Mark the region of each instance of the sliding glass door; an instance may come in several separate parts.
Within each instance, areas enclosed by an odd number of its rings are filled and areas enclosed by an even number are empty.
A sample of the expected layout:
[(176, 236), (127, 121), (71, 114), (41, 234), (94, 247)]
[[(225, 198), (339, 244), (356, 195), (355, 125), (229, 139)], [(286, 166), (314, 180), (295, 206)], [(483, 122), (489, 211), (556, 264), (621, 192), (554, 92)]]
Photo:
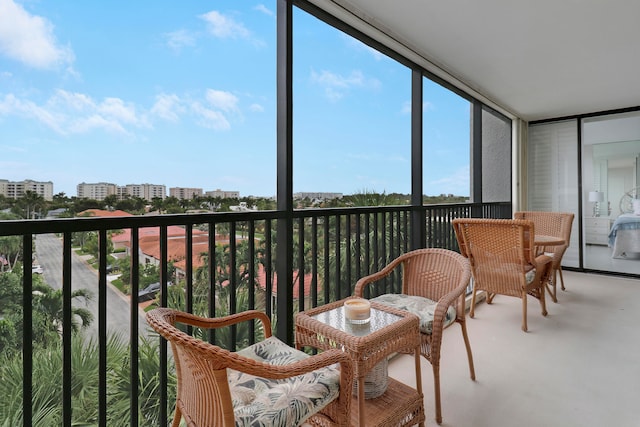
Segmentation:
[(634, 209), (634, 201), (640, 198), (639, 190), (640, 138), (640, 112), (627, 113), (586, 118), (582, 120), (582, 162), (584, 238), (584, 267), (589, 269), (636, 274), (640, 274), (640, 201), (635, 203), (636, 209)]
[(580, 255), (582, 259), (582, 267), (589, 270), (631, 274), (640, 274), (640, 112), (631, 112), (578, 118), (530, 125), (527, 148), (526, 205), (525, 209), (529, 210), (573, 212), (576, 216), (573, 225), (570, 246), (563, 259), (563, 265), (569, 267), (580, 267)]

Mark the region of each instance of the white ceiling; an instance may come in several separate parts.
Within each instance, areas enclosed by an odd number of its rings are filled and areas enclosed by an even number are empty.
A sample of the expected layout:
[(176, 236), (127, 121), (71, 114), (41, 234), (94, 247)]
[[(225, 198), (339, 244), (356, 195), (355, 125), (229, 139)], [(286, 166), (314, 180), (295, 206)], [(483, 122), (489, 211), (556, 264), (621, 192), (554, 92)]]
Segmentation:
[(640, 105), (640, 0), (634, 0), (381, 0), (311, 0), (316, 4), (352, 24), (363, 20), (381, 30), (368, 33), (378, 39), (395, 39), (503, 109), (526, 120), (535, 120), (583, 114)]

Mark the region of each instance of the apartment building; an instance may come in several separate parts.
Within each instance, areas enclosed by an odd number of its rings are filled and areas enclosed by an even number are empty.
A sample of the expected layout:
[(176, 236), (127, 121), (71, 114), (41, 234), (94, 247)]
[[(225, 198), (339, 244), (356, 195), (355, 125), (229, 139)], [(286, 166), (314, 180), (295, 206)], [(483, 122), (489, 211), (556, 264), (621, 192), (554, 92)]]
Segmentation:
[(103, 182), (97, 183), (84, 183), (84, 182), (77, 185), (77, 194), (78, 198), (87, 198), (97, 200), (104, 200), (108, 196), (117, 194), (117, 184)]
[(212, 191), (208, 191), (204, 194), (207, 196), (215, 198), (240, 198), (240, 194), (239, 191), (224, 191), (220, 189), (217, 189)]
[(169, 195), (178, 199), (182, 200), (186, 199), (187, 200), (191, 199), (195, 196), (201, 197), (203, 194), (203, 188), (195, 188), (177, 187), (173, 187), (169, 189)]
[(12, 181), (0, 179), (0, 194), (8, 198), (18, 199), (24, 196), (27, 191), (33, 192), (44, 198), (44, 200), (51, 201), (53, 200), (53, 181), (42, 182), (30, 180), (16, 181)]
[(118, 187), (118, 195), (121, 199), (127, 196), (136, 197), (150, 201), (155, 198), (160, 198), (164, 200), (166, 197), (166, 186), (162, 185), (148, 184), (128, 184), (124, 186)]

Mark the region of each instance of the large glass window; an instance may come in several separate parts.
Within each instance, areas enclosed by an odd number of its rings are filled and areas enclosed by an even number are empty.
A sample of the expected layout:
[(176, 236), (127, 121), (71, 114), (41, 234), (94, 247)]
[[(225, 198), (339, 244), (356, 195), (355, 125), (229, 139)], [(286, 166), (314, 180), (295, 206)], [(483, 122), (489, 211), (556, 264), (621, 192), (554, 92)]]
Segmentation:
[(455, 203), (467, 201), (470, 195), (470, 102), (451, 91), (425, 77), (423, 84), (423, 192), (425, 196), (425, 203)]
[(640, 274), (640, 202), (635, 202), (640, 196), (640, 113), (634, 112), (586, 118), (582, 122), (582, 166), (584, 242), (584, 267), (591, 269), (636, 274)]
[(411, 179), (411, 108), (411, 70), (355, 39), (296, 8), (294, 15), (293, 90), (293, 179), (294, 193), (306, 193), (310, 195), (324, 192), (348, 195), (374, 193), (390, 196), (401, 194), (408, 197), (394, 199), (386, 204), (409, 203)]
[(245, 0), (222, 0), (214, 2), (177, 2), (162, 0), (151, 3), (127, 2), (32, 2), (9, 0), (3, 13), (9, 13), (16, 24), (0, 34), (0, 69), (0, 179), (53, 181), (53, 192), (75, 197), (77, 184), (106, 182), (120, 185), (149, 183), (171, 187), (201, 188), (204, 192), (218, 190), (239, 192), (241, 198), (248, 195), (271, 196), (275, 194), (275, 112), (276, 14), (275, 1), (267, 0), (259, 5)]

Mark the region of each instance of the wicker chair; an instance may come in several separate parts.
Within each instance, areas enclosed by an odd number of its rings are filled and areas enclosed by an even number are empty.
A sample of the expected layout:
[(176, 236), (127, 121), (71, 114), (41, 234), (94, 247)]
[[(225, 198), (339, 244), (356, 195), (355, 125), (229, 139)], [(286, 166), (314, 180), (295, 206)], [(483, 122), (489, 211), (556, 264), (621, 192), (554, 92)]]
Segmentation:
[(474, 283), (472, 301), (469, 315), (473, 319), (477, 292), (483, 289), (487, 294), (487, 303), (490, 304), (496, 294), (522, 298), (522, 330), (527, 332), (527, 296), (529, 295), (539, 299), (543, 316), (547, 315), (544, 292), (551, 265), (551, 258), (546, 255), (535, 256), (534, 237), (534, 225), (532, 221), (526, 220), (492, 219), (454, 219), (453, 224), (461, 253), (470, 260)]
[[(171, 343), (177, 373), (177, 389), (176, 408), (172, 426), (178, 427), (183, 417), (189, 427), (229, 427), (255, 425), (284, 426), (297, 426), (306, 422), (314, 426), (349, 426), (353, 370), (351, 362), (345, 353), (337, 349), (310, 356), (283, 343), (272, 335), (269, 318), (262, 312), (252, 310), (220, 318), (204, 318), (166, 308), (157, 308), (146, 314), (150, 326)], [(177, 328), (177, 324), (189, 325), (202, 328), (217, 328), (245, 321), (262, 321), (265, 340), (234, 353), (188, 335)]]
[(388, 294), (377, 296), (371, 300), (414, 313), (420, 318), (421, 343), (421, 355), (432, 364), (434, 382), (436, 418), (438, 425), (442, 422), (440, 387), (440, 353), (443, 329), (456, 322), (460, 324), (467, 353), (471, 379), (475, 381), (475, 374), (472, 354), (466, 327), (465, 295), (471, 276), (469, 261), (456, 252), (444, 249), (431, 248), (415, 250), (401, 255), (378, 272), (362, 278), (356, 283), (354, 292), (356, 296), (364, 297), (365, 287), (387, 277), (400, 267), (402, 268), (402, 294)]
[(523, 219), (533, 221), (536, 233), (562, 238), (566, 241), (564, 245), (550, 246), (543, 248), (543, 252), (552, 258), (550, 280), (547, 282), (548, 290), (554, 302), (557, 302), (557, 291), (556, 286), (558, 274), (561, 282), (561, 289), (565, 290), (561, 264), (563, 256), (570, 244), (572, 225), (574, 218), (574, 213), (558, 212), (528, 211), (519, 211), (514, 213), (514, 219)]

